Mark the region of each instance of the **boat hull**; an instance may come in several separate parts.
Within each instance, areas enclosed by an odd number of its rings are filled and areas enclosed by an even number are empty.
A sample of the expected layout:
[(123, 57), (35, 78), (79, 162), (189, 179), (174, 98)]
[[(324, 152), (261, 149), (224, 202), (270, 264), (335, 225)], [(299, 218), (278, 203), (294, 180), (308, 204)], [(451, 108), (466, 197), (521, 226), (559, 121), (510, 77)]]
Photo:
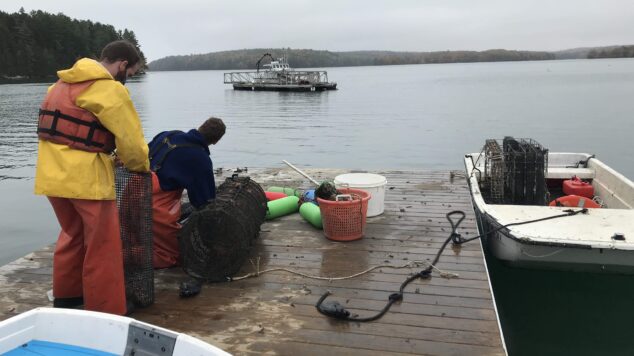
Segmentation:
[(0, 354), (41, 354), (36, 352), (42, 350), (67, 350), (63, 353), (44, 353), (48, 355), (72, 354), (68, 351), (73, 350), (73, 355), (155, 355), (162, 354), (175, 356), (208, 355), (228, 356), (229, 354), (218, 348), (193, 337), (122, 316), (90, 311), (68, 309), (36, 308), (0, 322)]
[(482, 236), (483, 246), (486, 252), (512, 267), (587, 272), (625, 274), (634, 274), (634, 251), (595, 248), (590, 248), (582, 246), (551, 244), (537, 244), (525, 241), (511, 234), (505, 229), (491, 233), (490, 232), (500, 227), (494, 218), (480, 211), (474, 203), (474, 208), (479, 232)]

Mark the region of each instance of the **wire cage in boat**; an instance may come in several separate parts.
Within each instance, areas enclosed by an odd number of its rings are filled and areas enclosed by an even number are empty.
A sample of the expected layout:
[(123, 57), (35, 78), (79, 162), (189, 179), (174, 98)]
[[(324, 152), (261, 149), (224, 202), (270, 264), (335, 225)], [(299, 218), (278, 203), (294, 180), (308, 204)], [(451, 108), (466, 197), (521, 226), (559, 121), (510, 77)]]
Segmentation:
[(486, 139), (482, 152), (484, 156), (484, 176), (481, 183), (484, 197), (488, 202), (496, 204), (541, 205), (545, 205), (548, 200), (548, 192), (546, 184), (546, 178), (548, 163), (548, 150), (533, 139), (516, 139), (512, 137), (506, 137), (502, 140)]

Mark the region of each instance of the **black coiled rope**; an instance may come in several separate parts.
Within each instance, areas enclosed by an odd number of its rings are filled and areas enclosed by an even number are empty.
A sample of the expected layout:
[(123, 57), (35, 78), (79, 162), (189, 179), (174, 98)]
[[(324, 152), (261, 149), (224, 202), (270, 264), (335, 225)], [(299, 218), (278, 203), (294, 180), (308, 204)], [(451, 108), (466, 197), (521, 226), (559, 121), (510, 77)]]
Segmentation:
[(325, 316), (342, 320), (360, 322), (369, 322), (377, 320), (384, 316), (389, 310), (393, 304), (403, 300), (404, 289), (413, 281), (417, 279), (430, 279), (432, 270), (439, 260), (444, 250), (450, 241), (455, 245), (460, 245), (478, 239), (482, 237), (512, 226), (521, 225), (576, 215), (580, 213), (586, 214), (588, 209), (584, 208), (579, 210), (565, 209), (564, 213), (543, 218), (513, 223), (506, 224), (480, 235), (467, 239), (463, 237), (456, 231), (466, 216), (464, 212), (459, 210), (451, 211), (445, 215), (450, 224), (452, 229), (450, 236), (444, 242), (438, 251), (432, 263), (427, 267), (419, 272), (408, 277), (400, 286), (399, 291), (389, 295), (388, 301), (381, 311), (374, 315), (369, 317), (355, 317), (337, 301), (331, 301), (325, 302), (325, 299), (332, 294), (330, 291), (325, 292), (320, 298), (315, 305), (318, 311)]

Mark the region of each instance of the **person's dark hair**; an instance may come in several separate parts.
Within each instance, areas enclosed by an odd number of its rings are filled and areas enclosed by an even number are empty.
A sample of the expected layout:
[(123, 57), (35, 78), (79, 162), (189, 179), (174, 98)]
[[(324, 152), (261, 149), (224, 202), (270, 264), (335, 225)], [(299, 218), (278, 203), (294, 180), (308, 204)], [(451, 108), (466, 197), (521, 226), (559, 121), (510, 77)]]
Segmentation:
[(212, 117), (204, 122), (198, 129), (198, 130), (203, 136), (208, 145), (214, 144), (218, 142), (222, 137), (225, 133), (226, 127), (222, 120), (218, 118)]
[(138, 51), (134, 45), (130, 42), (125, 40), (120, 40), (111, 42), (104, 47), (101, 53), (100, 61), (105, 61), (108, 63), (112, 63), (121, 60), (128, 61), (128, 67), (131, 67), (137, 64), (141, 59), (140, 55)]

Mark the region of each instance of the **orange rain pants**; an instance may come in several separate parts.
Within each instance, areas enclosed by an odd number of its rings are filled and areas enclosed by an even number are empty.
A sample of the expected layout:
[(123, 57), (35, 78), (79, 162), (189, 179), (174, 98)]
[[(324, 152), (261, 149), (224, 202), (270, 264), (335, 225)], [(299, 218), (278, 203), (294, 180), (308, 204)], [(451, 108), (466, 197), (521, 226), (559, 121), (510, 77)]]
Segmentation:
[(97, 311), (121, 315), (126, 314), (126, 302), (122, 250), (119, 227), (118, 211), (114, 200), (91, 200), (48, 197), (60, 224), (61, 230), (55, 249), (53, 265), (53, 295), (57, 298), (74, 298), (83, 296), (86, 310)]
[(153, 224), (152, 228), (153, 234), (153, 264), (154, 268), (169, 268), (177, 265), (179, 258), (179, 247), (177, 235), (181, 227), (178, 221), (181, 214), (181, 199), (183, 190), (167, 191), (163, 191), (160, 187), (157, 175), (152, 172), (153, 194)]

